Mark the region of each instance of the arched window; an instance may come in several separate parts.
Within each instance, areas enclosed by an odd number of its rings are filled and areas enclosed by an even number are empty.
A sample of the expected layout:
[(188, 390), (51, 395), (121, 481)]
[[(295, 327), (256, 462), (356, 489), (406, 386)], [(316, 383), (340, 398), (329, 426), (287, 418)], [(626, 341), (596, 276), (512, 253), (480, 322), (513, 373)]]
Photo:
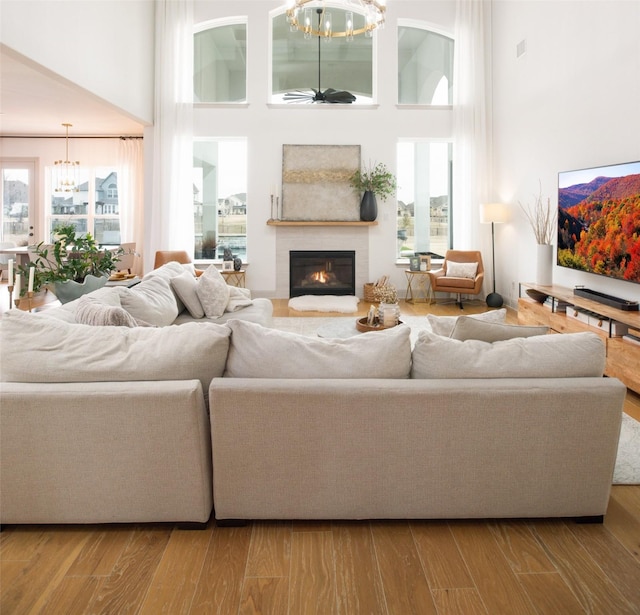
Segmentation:
[(247, 90), (246, 80), (247, 24), (246, 17), (236, 17), (197, 25), (194, 37), (194, 101), (202, 103), (235, 103), (246, 102)]
[(454, 39), (417, 22), (401, 20), (398, 27), (398, 103), (410, 105), (453, 105), (453, 67)]
[[(271, 13), (272, 24), (271, 35), (271, 103), (296, 102), (309, 102), (309, 98), (297, 100), (285, 96), (289, 93), (308, 93), (313, 97), (313, 90), (325, 91), (329, 88), (339, 91), (348, 91), (356, 97), (354, 104), (370, 104), (375, 100), (374, 51), (376, 36), (355, 35), (351, 41), (344, 37), (326, 38), (322, 37), (307, 37), (300, 31), (291, 29), (282, 8)], [(318, 19), (316, 11), (324, 5), (330, 13), (335, 30), (343, 30), (347, 11), (327, 1), (311, 7), (311, 19)], [(353, 9), (353, 27), (357, 29), (364, 26), (365, 17), (355, 12), (357, 7)]]

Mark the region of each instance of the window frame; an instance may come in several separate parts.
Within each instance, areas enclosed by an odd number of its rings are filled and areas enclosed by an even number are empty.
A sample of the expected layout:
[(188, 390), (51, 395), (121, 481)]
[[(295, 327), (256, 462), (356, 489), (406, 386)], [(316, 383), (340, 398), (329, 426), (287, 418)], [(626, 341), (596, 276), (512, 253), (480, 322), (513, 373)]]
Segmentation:
[[(273, 18), (286, 14), (286, 5), (269, 11), (268, 46), (268, 71), (266, 101), (269, 108), (315, 108), (319, 107), (340, 108), (351, 108), (355, 107), (359, 109), (374, 108), (378, 107), (379, 98), (378, 93), (378, 31), (374, 31), (371, 41), (371, 78), (372, 92), (371, 101), (358, 103), (357, 100), (350, 104), (313, 104), (287, 103), (283, 101), (276, 100), (273, 91)], [(323, 5), (330, 9), (345, 10), (343, 4), (329, 0), (322, 2), (312, 2), (308, 8), (316, 8)], [(349, 10), (364, 16), (364, 11), (360, 10), (357, 5), (349, 5)], [(303, 32), (297, 32), (301, 37), (303, 36)]]
[[(441, 105), (437, 105), (417, 103), (401, 103), (399, 100), (399, 87), (400, 73), (398, 48), (400, 38), (399, 33), (400, 27), (424, 30), (451, 39), (454, 47), (454, 59), (456, 51), (456, 40), (453, 32), (431, 22), (408, 18), (398, 18), (396, 26), (396, 56), (398, 64), (396, 68), (397, 87), (396, 88), (396, 104), (398, 108), (405, 109), (450, 110), (453, 108), (453, 104)], [(452, 68), (452, 81), (456, 78)]]
[(219, 102), (195, 101), (195, 57), (194, 60), (193, 90), (194, 102), (194, 108), (224, 107), (227, 106), (236, 107), (248, 106), (249, 100), (249, 70), (250, 64), (249, 60), (250, 48), (249, 23), (248, 16), (244, 15), (232, 16), (212, 19), (197, 23), (193, 28), (193, 45), (195, 48), (195, 38), (196, 34), (212, 29), (236, 25), (245, 25), (246, 48), (245, 69), (245, 101), (229, 101)]

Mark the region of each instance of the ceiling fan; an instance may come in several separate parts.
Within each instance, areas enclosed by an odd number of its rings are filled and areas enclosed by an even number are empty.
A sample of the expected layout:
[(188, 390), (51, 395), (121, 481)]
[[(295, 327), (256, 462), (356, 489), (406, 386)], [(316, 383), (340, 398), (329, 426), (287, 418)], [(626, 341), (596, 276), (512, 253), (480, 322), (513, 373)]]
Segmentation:
[[(322, 91), (321, 86), (321, 37), (318, 33), (318, 89), (310, 88), (311, 92), (298, 90), (284, 94), (283, 98), (286, 102), (295, 103), (321, 103), (348, 104), (352, 103), (356, 100), (356, 96), (347, 91), (330, 88)], [(318, 32), (321, 28), (322, 16), (324, 12), (324, 8), (317, 8), (316, 12), (318, 16)]]

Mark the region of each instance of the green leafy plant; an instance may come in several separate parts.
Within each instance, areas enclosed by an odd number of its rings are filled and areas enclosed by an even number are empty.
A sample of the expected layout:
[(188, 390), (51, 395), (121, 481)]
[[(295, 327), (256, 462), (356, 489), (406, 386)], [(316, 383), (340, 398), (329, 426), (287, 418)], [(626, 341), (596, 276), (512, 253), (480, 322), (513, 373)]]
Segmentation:
[[(53, 230), (56, 241), (52, 244), (39, 243), (35, 247), (36, 260), (27, 265), (21, 265), (17, 269), (24, 281), (28, 280), (30, 267), (34, 267), (34, 293), (53, 283), (71, 280), (82, 283), (87, 275), (92, 275), (98, 277), (108, 275), (115, 269), (120, 257), (124, 252), (122, 248), (114, 250), (105, 250), (101, 249), (90, 234), (82, 235), (77, 235), (74, 224), (56, 226)], [(25, 294), (28, 288), (23, 283), (21, 295)]]
[(354, 188), (361, 192), (370, 191), (384, 200), (395, 194), (397, 187), (396, 177), (391, 173), (383, 163), (378, 163), (374, 165), (370, 163), (361, 170), (356, 170), (350, 178), (350, 185)]

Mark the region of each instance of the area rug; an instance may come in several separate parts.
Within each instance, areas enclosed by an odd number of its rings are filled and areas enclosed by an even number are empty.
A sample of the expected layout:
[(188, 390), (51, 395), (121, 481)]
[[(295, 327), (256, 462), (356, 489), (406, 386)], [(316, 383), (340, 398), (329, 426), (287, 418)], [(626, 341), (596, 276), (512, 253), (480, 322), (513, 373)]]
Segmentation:
[[(640, 423), (624, 413), (622, 423), (617, 459), (613, 479), (613, 484), (640, 484)], [(346, 323), (352, 321), (356, 317), (277, 317), (272, 319), (272, 326), (276, 329), (315, 337), (319, 329), (337, 321), (342, 321)], [(420, 330), (431, 328), (425, 316), (403, 316), (402, 321), (411, 328), (411, 341), (413, 346)]]
[(314, 295), (306, 295), (297, 297), (290, 299), (288, 304), (289, 308), (299, 311), (339, 312), (340, 313), (353, 313), (357, 312), (359, 299), (355, 296)]
[(623, 413), (623, 418), (618, 450), (618, 454), (614, 471), (613, 484), (640, 484), (640, 423), (628, 415)]

